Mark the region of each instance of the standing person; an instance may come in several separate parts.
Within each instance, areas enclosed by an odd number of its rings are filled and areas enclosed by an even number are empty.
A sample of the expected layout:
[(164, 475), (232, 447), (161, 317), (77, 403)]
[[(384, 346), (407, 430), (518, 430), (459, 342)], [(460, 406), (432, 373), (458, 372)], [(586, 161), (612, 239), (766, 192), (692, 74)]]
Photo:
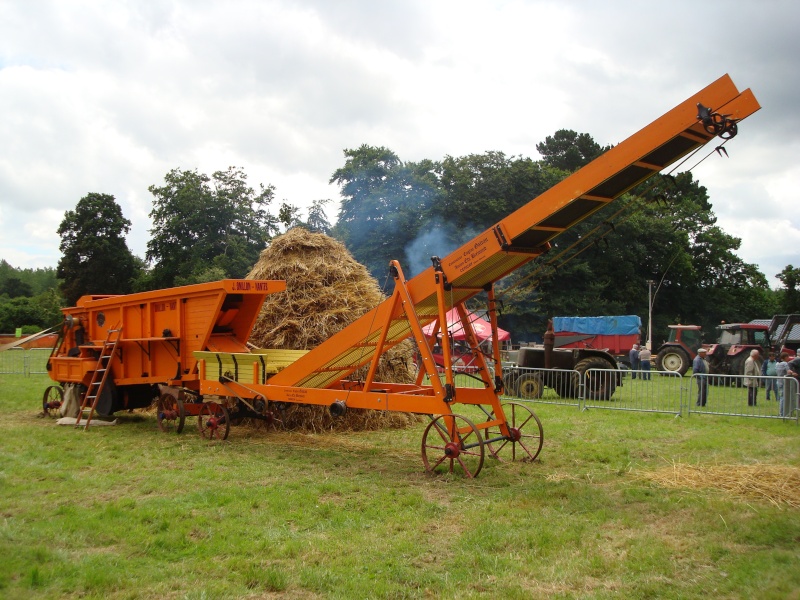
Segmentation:
[(777, 362), (775, 358), (775, 351), (769, 351), (767, 360), (763, 361), (761, 368), (761, 375), (767, 377), (765, 380), (766, 398), (769, 402), (770, 398), (770, 391), (773, 391), (775, 395), (775, 399), (778, 400), (777, 381), (773, 378), (777, 376), (776, 369)]
[(651, 377), (651, 363), (652, 353), (645, 345), (639, 350), (638, 357), (640, 363), (641, 371), (641, 379), (650, 381)]
[(639, 359), (639, 345), (634, 343), (629, 353), (629, 360), (631, 364), (632, 375), (632, 379), (636, 379), (640, 366)]
[(800, 400), (800, 392), (798, 389), (800, 386), (800, 348), (795, 358), (787, 362), (788, 370), (787, 375), (795, 379), (791, 385), (786, 386), (785, 393), (785, 404), (784, 408), (787, 415), (791, 414), (798, 406), (798, 400)]
[(706, 359), (707, 349), (702, 347), (698, 350), (692, 366), (693, 375), (697, 381), (698, 393), (696, 406), (705, 406), (707, 399), (708, 382), (707, 377), (709, 370), (709, 365)]
[(752, 349), (749, 356), (744, 365), (744, 384), (748, 389), (748, 406), (756, 406), (757, 402), (757, 395), (759, 384), (759, 377), (761, 370), (761, 365), (758, 359), (760, 354), (758, 349)]
[(776, 376), (782, 378), (776, 380), (776, 393), (779, 403), (779, 415), (782, 417), (787, 416), (786, 408), (788, 407), (785, 401), (785, 393), (784, 378), (788, 376), (789, 367), (787, 362), (788, 354), (782, 351), (776, 364)]

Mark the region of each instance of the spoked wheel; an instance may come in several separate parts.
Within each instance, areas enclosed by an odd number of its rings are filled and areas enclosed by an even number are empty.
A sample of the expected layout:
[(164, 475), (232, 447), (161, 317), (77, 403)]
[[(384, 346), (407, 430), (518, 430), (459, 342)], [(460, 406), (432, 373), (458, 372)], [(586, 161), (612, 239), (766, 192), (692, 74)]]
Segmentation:
[(210, 440), (214, 439), (223, 440), (227, 439), (230, 428), (230, 418), (227, 408), (223, 405), (212, 402), (206, 402), (200, 409), (197, 419), (198, 429), (202, 437)]
[(422, 459), (426, 470), (432, 473), (437, 472), (460, 473), (469, 478), (475, 478), (482, 468), (484, 460), (484, 443), (476, 427), (470, 420), (462, 416), (453, 414), (447, 414), (433, 418), (430, 424), (425, 429), (422, 440)]
[[(520, 403), (510, 402), (501, 405), (506, 417), (506, 423), (509, 429), (510, 438), (503, 437), (498, 424), (484, 429), (486, 441), (491, 457), (501, 460), (500, 452), (510, 452), (512, 461), (519, 460), (526, 462), (534, 461), (541, 451), (543, 443), (543, 427), (537, 415), (528, 407)], [(489, 420), (494, 420), (493, 414)]]
[(43, 412), (43, 416), (54, 417), (58, 414), (58, 411), (63, 402), (64, 390), (60, 385), (51, 385), (45, 389), (42, 402)]
[(170, 432), (181, 433), (184, 427), (185, 421), (185, 411), (183, 402), (181, 398), (165, 393), (157, 399), (157, 420), (159, 429), (164, 432)]

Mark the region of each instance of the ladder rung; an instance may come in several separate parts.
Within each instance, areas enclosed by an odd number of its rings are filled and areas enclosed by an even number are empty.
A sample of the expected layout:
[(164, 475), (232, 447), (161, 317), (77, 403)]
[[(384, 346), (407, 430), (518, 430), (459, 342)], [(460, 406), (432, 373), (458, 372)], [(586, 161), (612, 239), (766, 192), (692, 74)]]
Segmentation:
[(95, 395), (90, 395), (85, 398), (89, 399), (93, 399), (98, 397)]

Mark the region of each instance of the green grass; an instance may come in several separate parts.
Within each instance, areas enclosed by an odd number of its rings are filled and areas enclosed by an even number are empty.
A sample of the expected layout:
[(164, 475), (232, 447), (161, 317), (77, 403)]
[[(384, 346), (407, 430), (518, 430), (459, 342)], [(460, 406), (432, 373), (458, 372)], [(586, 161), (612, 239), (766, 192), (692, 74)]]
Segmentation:
[(120, 425), (85, 432), (36, 417), (47, 377), (0, 376), (0, 579), (0, 598), (431, 598), (788, 598), (800, 598), (800, 514), (794, 509), (705, 489), (663, 489), (648, 482), (642, 474), (677, 463), (800, 465), (800, 429), (792, 422), (703, 416), (677, 419), (672, 416), (533, 405), (545, 425), (545, 446), (536, 465), (488, 461), (477, 480), (426, 475), (418, 451), (424, 423), (409, 430), (325, 435), (305, 435), (234, 428), (228, 441), (208, 444), (197, 435), (191, 417), (183, 435), (159, 433), (153, 415), (119, 414)]

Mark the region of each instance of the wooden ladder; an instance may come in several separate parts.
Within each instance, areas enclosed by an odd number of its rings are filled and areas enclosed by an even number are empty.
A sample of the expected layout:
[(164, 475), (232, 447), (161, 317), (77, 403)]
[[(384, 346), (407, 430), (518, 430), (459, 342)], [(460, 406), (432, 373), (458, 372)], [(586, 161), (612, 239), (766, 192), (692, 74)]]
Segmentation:
[(83, 397), (80, 409), (75, 426), (79, 427), (83, 413), (89, 403), (91, 403), (84, 428), (84, 430), (88, 430), (92, 418), (100, 397), (104, 389), (107, 378), (111, 370), (110, 365), (110, 361), (117, 347), (121, 336), (122, 328), (116, 328), (107, 330), (107, 337), (103, 344), (100, 355), (98, 359), (96, 367), (92, 375), (91, 381)]

